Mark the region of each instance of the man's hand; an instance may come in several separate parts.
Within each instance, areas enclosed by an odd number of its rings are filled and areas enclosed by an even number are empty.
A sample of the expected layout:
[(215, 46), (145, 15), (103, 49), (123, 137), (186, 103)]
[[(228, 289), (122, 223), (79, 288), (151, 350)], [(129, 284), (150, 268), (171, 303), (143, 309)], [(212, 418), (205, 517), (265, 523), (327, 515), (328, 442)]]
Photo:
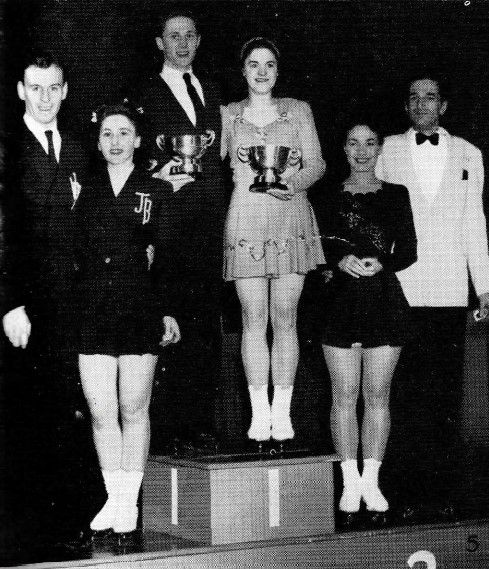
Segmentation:
[(26, 314), (23, 306), (20, 306), (7, 313), (3, 318), (3, 327), (6, 335), (14, 347), (21, 347), (25, 349), (27, 345), (31, 330), (31, 324), (29, 319)]
[(185, 173), (181, 174), (170, 174), (171, 168), (181, 165), (181, 160), (176, 159), (172, 159), (163, 166), (159, 171), (155, 172), (152, 176), (154, 178), (160, 179), (171, 183), (173, 187), (173, 191), (175, 192), (185, 185), (189, 183), (194, 181), (194, 178)]
[(176, 343), (181, 340), (181, 335), (179, 327), (177, 321), (173, 317), (169, 316), (164, 316), (163, 321), (165, 329), (160, 345), (164, 347), (172, 343)]
[(479, 296), (479, 309), (474, 313), (474, 317), (476, 321), (487, 320), (489, 315), (489, 292), (485, 292)]

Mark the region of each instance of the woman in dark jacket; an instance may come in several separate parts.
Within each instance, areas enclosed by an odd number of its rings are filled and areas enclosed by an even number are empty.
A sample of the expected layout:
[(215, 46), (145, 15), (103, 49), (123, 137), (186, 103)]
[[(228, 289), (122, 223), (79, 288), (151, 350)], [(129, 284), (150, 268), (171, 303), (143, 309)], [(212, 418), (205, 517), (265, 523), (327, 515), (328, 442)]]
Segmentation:
[(78, 223), (76, 249), (79, 268), (79, 282), (77, 300), (79, 308), (79, 364), (82, 387), (91, 412), (94, 440), (108, 496), (107, 502), (90, 524), (96, 532), (112, 528), (117, 534), (135, 531), (138, 515), (137, 500), (148, 453), (150, 432), (149, 408), (154, 372), (160, 346), (180, 340), (178, 324), (164, 304), (161, 275), (154, 279), (150, 267), (156, 220), (161, 207), (162, 182), (152, 180), (146, 173), (135, 168), (133, 157), (141, 142), (138, 111), (127, 103), (104, 107), (94, 114), (92, 120), (98, 128), (98, 147), (106, 163), (84, 191), (76, 204)]

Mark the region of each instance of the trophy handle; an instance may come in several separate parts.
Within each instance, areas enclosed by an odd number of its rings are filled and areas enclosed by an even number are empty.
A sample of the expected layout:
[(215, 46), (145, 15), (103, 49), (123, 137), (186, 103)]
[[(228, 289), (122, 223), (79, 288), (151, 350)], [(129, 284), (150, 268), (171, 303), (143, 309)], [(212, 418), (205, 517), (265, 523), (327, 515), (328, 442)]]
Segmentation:
[(244, 163), (249, 163), (250, 159), (249, 158), (249, 147), (241, 146), (239, 146), (237, 150), (237, 155), (240, 161)]
[(212, 145), (215, 139), (215, 132), (212, 130), (206, 130), (207, 136), (206, 138), (205, 136), (205, 143), (206, 147), (208, 147)]
[(164, 145), (165, 136), (162, 134), (161, 134), (156, 137), (156, 143), (159, 149), (163, 151), (165, 150)]
[(288, 159), (288, 164), (289, 166), (293, 166), (297, 165), (300, 161), (302, 156), (302, 152), (298, 149), (293, 147), (290, 151)]

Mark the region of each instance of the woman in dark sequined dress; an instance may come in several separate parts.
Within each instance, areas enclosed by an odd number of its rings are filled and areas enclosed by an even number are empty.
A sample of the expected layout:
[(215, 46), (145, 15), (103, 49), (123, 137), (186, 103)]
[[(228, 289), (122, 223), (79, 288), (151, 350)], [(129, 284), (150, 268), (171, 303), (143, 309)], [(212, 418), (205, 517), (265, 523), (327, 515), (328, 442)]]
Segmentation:
[[(358, 512), (362, 498), (370, 512), (386, 512), (389, 504), (378, 487), (378, 474), (385, 451), (390, 428), (389, 399), (391, 381), (402, 347), (409, 334), (409, 307), (395, 273), (407, 268), (416, 261), (416, 237), (408, 192), (405, 187), (382, 182), (375, 177), (375, 165), (381, 149), (381, 141), (377, 130), (365, 123), (355, 123), (348, 129), (344, 148), (350, 167), (350, 174), (339, 192), (333, 196), (324, 220), (324, 250), (334, 275), (330, 283), (333, 301), (322, 332), (323, 351), (331, 376), (333, 396), (331, 423), (335, 447), (341, 458), (344, 487), (340, 502), (340, 511), (350, 513)], [(361, 387), (365, 408), (361, 430), (358, 424), (356, 405)], [(361, 439), (364, 473), (360, 476), (357, 463), (358, 447)]]

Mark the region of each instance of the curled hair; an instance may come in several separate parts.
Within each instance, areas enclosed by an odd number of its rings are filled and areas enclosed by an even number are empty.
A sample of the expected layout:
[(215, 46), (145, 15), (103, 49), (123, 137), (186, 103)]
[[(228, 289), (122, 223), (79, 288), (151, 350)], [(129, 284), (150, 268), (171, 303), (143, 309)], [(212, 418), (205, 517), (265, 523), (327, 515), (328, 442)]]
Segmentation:
[(241, 49), (240, 54), (240, 59), (241, 67), (244, 67), (245, 62), (250, 53), (255, 49), (265, 48), (271, 51), (274, 55), (278, 63), (280, 57), (280, 53), (275, 43), (267, 38), (261, 37), (254, 37), (245, 42)]
[(92, 112), (91, 121), (94, 126), (96, 126), (96, 134), (98, 137), (102, 123), (107, 117), (115, 115), (121, 115), (127, 117), (130, 122), (134, 125), (137, 136), (142, 136), (142, 132), (144, 129), (144, 118), (143, 120), (144, 111), (142, 107), (138, 106), (126, 98), (122, 102), (118, 102), (109, 104), (104, 104), (94, 111)]

